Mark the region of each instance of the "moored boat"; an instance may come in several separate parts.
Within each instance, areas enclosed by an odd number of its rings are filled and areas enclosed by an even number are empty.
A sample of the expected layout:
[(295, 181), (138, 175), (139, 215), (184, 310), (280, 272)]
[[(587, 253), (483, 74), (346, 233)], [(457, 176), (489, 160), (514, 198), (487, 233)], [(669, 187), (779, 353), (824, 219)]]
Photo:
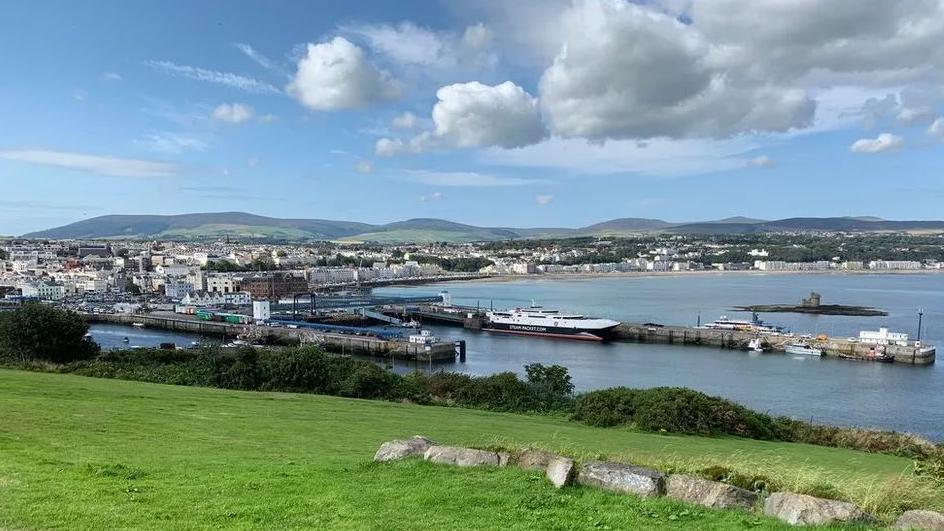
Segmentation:
[(550, 309), (545, 309), (539, 306), (532, 306), (528, 308), (517, 308), (510, 310), (495, 310), (486, 312), (487, 322), (483, 329), (488, 331), (568, 339), (574, 339), (600, 341), (608, 338), (614, 328), (619, 325), (620, 321), (590, 317), (578, 314), (563, 313), (558, 310)]
[(792, 354), (814, 356), (823, 356), (823, 349), (802, 343), (792, 343), (785, 346), (785, 353)]

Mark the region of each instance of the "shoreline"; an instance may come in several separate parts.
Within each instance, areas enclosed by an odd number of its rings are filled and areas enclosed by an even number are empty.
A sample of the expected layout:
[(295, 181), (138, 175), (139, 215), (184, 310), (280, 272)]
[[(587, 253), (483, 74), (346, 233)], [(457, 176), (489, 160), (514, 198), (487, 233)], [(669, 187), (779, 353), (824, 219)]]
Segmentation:
[(639, 278), (662, 277), (703, 276), (709, 277), (734, 275), (749, 276), (815, 275), (904, 275), (913, 274), (924, 275), (943, 274), (944, 270), (922, 269), (920, 270), (888, 270), (880, 271), (876, 270), (814, 271), (769, 271), (747, 270), (720, 271), (714, 270), (653, 272), (647, 271), (608, 272), (564, 273), (523, 274), (496, 275), (474, 279), (444, 279), (412, 284), (391, 284), (390, 287), (423, 284), (432, 284), (448, 282), (506, 282), (524, 280), (583, 280), (605, 278)]

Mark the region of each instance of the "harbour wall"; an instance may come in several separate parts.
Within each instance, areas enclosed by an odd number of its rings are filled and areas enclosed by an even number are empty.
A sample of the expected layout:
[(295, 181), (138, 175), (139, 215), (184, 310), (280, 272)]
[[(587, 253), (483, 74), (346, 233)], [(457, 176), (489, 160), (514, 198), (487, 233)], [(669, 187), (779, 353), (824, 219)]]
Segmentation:
[(272, 327), (252, 325), (244, 325), (202, 320), (174, 315), (152, 314), (148, 315), (138, 314), (86, 314), (86, 318), (89, 323), (102, 322), (129, 325), (140, 323), (147, 327), (169, 330), (244, 339), (248, 341), (265, 340), (276, 338), (287, 343), (315, 344), (331, 352), (354, 355), (361, 355), (410, 361), (435, 362), (453, 362), (456, 357), (456, 346), (451, 342), (437, 342), (430, 344), (427, 352), (426, 345), (402, 341), (382, 339), (375, 337), (335, 333), (301, 328)]

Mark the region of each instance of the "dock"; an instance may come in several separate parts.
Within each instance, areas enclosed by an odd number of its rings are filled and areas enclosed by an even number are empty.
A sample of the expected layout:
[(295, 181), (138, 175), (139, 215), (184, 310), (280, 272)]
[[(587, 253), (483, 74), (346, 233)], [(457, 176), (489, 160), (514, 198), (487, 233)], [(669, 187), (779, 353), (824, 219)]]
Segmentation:
[[(613, 330), (610, 340), (646, 343), (672, 344), (746, 350), (749, 342), (754, 339), (760, 339), (765, 349), (775, 352), (783, 352), (788, 344), (803, 341), (823, 350), (824, 356), (839, 357), (856, 360), (872, 361), (875, 351), (880, 349), (896, 363), (915, 365), (927, 365), (935, 363), (935, 348), (930, 346), (874, 345), (838, 338), (812, 339), (804, 340), (795, 336), (731, 330), (722, 330), (670, 325), (624, 323)], [(488, 324), (484, 310), (472, 307), (431, 305), (407, 306), (385, 310), (390, 315), (406, 316), (422, 322), (458, 326), (479, 331)]]
[(127, 325), (140, 322), (145, 327), (227, 338), (237, 338), (249, 341), (263, 341), (275, 338), (288, 343), (315, 344), (329, 351), (344, 354), (369, 356), (396, 360), (439, 363), (453, 362), (459, 357), (464, 358), (464, 347), (451, 342), (439, 341), (424, 345), (397, 339), (388, 339), (366, 335), (347, 334), (309, 328), (274, 327), (250, 324), (236, 324), (201, 320), (188, 316), (174, 314), (155, 313), (151, 314), (85, 314), (87, 321), (91, 323), (100, 322)]

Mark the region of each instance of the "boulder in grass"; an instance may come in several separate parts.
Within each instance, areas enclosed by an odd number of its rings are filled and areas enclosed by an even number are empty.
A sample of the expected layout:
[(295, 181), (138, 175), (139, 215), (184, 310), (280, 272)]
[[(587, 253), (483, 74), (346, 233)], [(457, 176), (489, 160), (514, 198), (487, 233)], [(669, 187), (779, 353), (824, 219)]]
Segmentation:
[(647, 468), (618, 463), (602, 462), (591, 462), (583, 465), (578, 473), (577, 482), (583, 485), (596, 487), (612, 491), (634, 494), (644, 497), (657, 497), (663, 495), (665, 482), (663, 473)]
[(751, 491), (727, 484), (686, 475), (679, 475), (673, 474), (668, 477), (666, 488), (666, 495), (671, 498), (686, 502), (713, 508), (740, 508), (748, 510), (752, 509), (757, 500), (757, 494)]
[(927, 531), (944, 531), (944, 514), (937, 512), (925, 510), (909, 510), (901, 515), (894, 525), (894, 529), (905, 529)]
[(528, 470), (546, 470), (550, 462), (557, 457), (553, 454), (537, 450), (525, 450), (518, 455), (517, 464), (520, 468)]
[(819, 498), (807, 495), (787, 492), (778, 492), (770, 495), (767, 499), (764, 506), (764, 514), (781, 520), (792, 525), (825, 525), (835, 523), (872, 523), (876, 520), (853, 503), (841, 501)]
[(401, 459), (414, 456), (422, 456), (430, 446), (435, 444), (425, 437), (416, 435), (410, 439), (389, 441), (382, 444), (374, 456), (374, 461), (379, 462), (383, 462)]
[(457, 447), (439, 446), (429, 446), (424, 455), (424, 459), (436, 463), (453, 465), (462, 467), (487, 465), (492, 466), (500, 466), (501, 462), (500, 455), (496, 452), (466, 448)]
[(575, 472), (575, 464), (573, 460), (569, 458), (557, 456), (552, 456), (545, 469), (545, 473), (547, 478), (556, 488), (560, 488), (572, 482)]

